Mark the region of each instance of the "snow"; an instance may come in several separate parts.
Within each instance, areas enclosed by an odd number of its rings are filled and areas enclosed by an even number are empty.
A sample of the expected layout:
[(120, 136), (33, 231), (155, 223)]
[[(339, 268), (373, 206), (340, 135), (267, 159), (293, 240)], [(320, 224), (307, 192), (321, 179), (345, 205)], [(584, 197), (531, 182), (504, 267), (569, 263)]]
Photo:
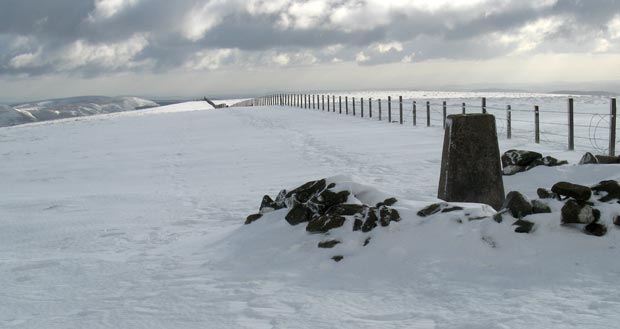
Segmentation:
[[(0, 128), (0, 170), (3, 174), (0, 225), (0, 328), (519, 328), (610, 328), (620, 321), (620, 288), (617, 284), (620, 265), (617, 260), (619, 231), (610, 225), (608, 235), (599, 238), (582, 234), (577, 227), (562, 227), (556, 214), (535, 216), (536, 230), (533, 234), (514, 234), (510, 219), (500, 224), (487, 220), (459, 223), (450, 215), (419, 218), (414, 212), (436, 200), (443, 136), (441, 127), (411, 127), (289, 107), (267, 107), (212, 109), (204, 102), (191, 102), (142, 111), (124, 112)], [(328, 237), (307, 234), (302, 226), (289, 226), (283, 219), (283, 210), (272, 212), (250, 225), (242, 225), (246, 215), (257, 212), (262, 197), (325, 176), (363, 194), (368, 202), (395, 195), (403, 221), (373, 230), (369, 246), (360, 247), (366, 236), (343, 228), (330, 234), (345, 241), (333, 249), (317, 249), (317, 243)], [(522, 139), (507, 140), (500, 135), (500, 149), (530, 149), (571, 162), (571, 166), (541, 167), (505, 178), (506, 191), (519, 190), (534, 199), (537, 187), (549, 187), (560, 179), (587, 185), (620, 177), (617, 165), (574, 165), (586, 149), (570, 152), (555, 144), (534, 144)], [(612, 205), (603, 209), (605, 224), (611, 222)], [(338, 263), (329, 259), (336, 254), (346, 257)], [(484, 212), (482, 205), (467, 206)]]

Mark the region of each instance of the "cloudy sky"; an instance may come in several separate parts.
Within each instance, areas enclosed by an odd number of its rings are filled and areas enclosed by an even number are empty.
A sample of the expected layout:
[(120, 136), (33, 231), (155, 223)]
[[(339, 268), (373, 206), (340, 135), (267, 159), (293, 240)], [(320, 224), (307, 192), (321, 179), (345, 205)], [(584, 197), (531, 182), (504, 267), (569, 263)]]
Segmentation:
[(514, 84), (529, 85), (560, 81), (573, 82), (620, 80), (620, 0), (392, 0), (31, 0), (0, 0), (0, 100), (20, 100), (90, 94), (114, 95), (183, 96), (253, 94), (279, 90), (309, 90), (377, 88), (432, 88), (440, 86), (499, 86)]

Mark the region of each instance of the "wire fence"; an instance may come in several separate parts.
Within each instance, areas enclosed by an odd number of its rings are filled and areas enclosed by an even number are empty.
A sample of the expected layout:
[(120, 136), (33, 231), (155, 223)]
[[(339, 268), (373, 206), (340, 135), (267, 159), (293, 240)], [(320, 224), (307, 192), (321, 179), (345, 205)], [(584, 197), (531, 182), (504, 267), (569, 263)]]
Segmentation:
[[(455, 98), (443, 100), (436, 98), (419, 99), (387, 96), (383, 98), (364, 97), (360, 95), (306, 94), (275, 94), (240, 102), (232, 106), (263, 106), (268, 105), (289, 106), (335, 113), (403, 125), (433, 127), (445, 127), (447, 116), (454, 114), (481, 113), (493, 114), (496, 119), (498, 134), (508, 139), (522, 139), (562, 146), (569, 150), (577, 148), (588, 149), (614, 156), (617, 144), (616, 135), (618, 128), (616, 124), (616, 98), (606, 98), (608, 110), (603, 110), (601, 102), (585, 101), (576, 105), (573, 97), (568, 97), (566, 103), (562, 106), (556, 97), (550, 100), (542, 101), (543, 105), (532, 105), (517, 99), (503, 98), (490, 98), (482, 97), (478, 99), (469, 98), (465, 99)], [(518, 104), (504, 104), (508, 101), (513, 101)]]

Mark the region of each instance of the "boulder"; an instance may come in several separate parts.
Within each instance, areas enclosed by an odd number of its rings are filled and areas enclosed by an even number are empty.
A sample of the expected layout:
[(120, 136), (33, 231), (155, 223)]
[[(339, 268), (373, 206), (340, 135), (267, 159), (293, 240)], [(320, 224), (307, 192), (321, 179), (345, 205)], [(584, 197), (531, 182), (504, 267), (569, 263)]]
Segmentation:
[(532, 212), (535, 214), (547, 213), (551, 213), (552, 211), (550, 207), (546, 204), (543, 202), (539, 200), (533, 200), (532, 203)]
[(301, 223), (307, 222), (311, 219), (313, 214), (311, 210), (303, 204), (297, 204), (288, 212), (285, 218), (289, 224), (293, 225), (297, 225)]
[(508, 166), (522, 166), (526, 167), (536, 160), (543, 158), (542, 154), (536, 152), (524, 150), (517, 150), (513, 149), (505, 152), (501, 157), (502, 165), (504, 168)]
[(581, 203), (573, 199), (569, 199), (564, 205), (561, 210), (561, 218), (562, 224), (589, 224), (596, 221), (600, 216), (600, 211), (599, 211), (584, 203)]
[(597, 164), (598, 162), (598, 161), (595, 156), (591, 153), (587, 152), (588, 153), (585, 153), (579, 162), (579, 165), (590, 164)]
[(377, 203), (376, 207), (378, 208), (385, 205), (386, 206), (390, 206), (394, 205), (397, 201), (397, 199), (392, 197), (393, 198), (390, 198), (386, 199), (382, 202)]
[(532, 222), (526, 220), (520, 219), (513, 223), (513, 226), (518, 226), (514, 229), (516, 233), (528, 233), (532, 232), (533, 229), (535, 224)]
[(505, 201), (502, 206), (502, 209), (506, 209), (510, 212), (513, 217), (518, 218), (522, 218), (529, 215), (533, 213), (532, 206), (527, 197), (516, 191), (512, 191), (506, 196)]
[(604, 236), (607, 232), (607, 227), (599, 223), (594, 222), (589, 224), (584, 227), (584, 233), (589, 234), (587, 235), (599, 236), (597, 237)]
[(522, 172), (526, 171), (526, 166), (510, 165), (508, 166), (503, 167), (502, 171), (503, 175), (509, 176)]
[(245, 223), (243, 224), (247, 225), (250, 224), (255, 221), (261, 218), (263, 215), (259, 213), (260, 214), (255, 214), (249, 215), (246, 219)]
[(293, 190), (287, 193), (285, 197), (288, 198), (293, 198), (300, 203), (304, 203), (310, 200), (314, 196), (326, 188), (326, 183), (325, 179), (320, 179), (322, 180), (308, 182)]
[(338, 240), (328, 240), (326, 241), (322, 241), (318, 243), (318, 248), (332, 248), (338, 244), (339, 244), (342, 242)]
[(401, 218), (397, 210), (386, 206), (383, 206), (378, 209), (379, 215), (379, 220), (380, 224), (384, 227), (389, 225), (391, 221), (397, 222), (401, 220)]
[(537, 190), (537, 194), (539, 198), (544, 199), (548, 199), (552, 198), (555, 199), (559, 197), (556, 194), (550, 190), (542, 188), (538, 188)]
[(613, 221), (613, 224), (617, 226), (620, 226), (620, 216), (616, 216)]
[(580, 165), (587, 164), (615, 164), (620, 163), (620, 158), (615, 156), (597, 155), (592, 155), (594, 154), (588, 152), (584, 154), (579, 163)]
[(620, 200), (620, 185), (617, 181), (613, 180), (605, 180), (607, 181), (602, 181), (590, 189), (595, 192), (596, 195), (600, 194), (600, 192), (604, 192), (607, 194), (598, 200), (602, 202), (607, 202), (613, 200)]
[(570, 183), (568, 182), (558, 182), (552, 187), (551, 191), (559, 196), (563, 196), (567, 198), (569, 197), (579, 201), (586, 201), (590, 199), (591, 195), (591, 190), (589, 187)]
[(376, 227), (377, 227), (378, 218), (374, 210), (375, 209), (370, 209), (367, 213), (364, 221), (361, 228), (362, 232), (369, 232)]
[(346, 218), (339, 215), (333, 214), (329, 214), (327, 215), (323, 215), (315, 218), (310, 221), (306, 227), (306, 231), (310, 233), (325, 233), (332, 229), (340, 227), (345, 224)]
[(283, 203), (278, 203), (273, 200), (269, 195), (265, 195), (262, 200), (259, 210), (259, 213), (263, 214), (274, 211), (275, 210), (281, 209), (285, 207)]

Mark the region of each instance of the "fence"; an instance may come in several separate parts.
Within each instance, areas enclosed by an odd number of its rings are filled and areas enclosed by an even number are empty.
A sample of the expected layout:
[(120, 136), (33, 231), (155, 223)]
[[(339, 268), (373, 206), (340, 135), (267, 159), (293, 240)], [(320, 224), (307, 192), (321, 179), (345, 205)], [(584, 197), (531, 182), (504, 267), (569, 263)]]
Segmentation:
[(616, 98), (609, 98), (609, 112), (599, 112), (586, 110), (576, 111), (573, 97), (567, 99), (565, 110), (554, 108), (543, 110), (540, 105), (526, 106), (521, 104), (517, 106), (487, 104), (487, 97), (483, 97), (473, 106), (468, 98), (469, 103), (455, 99), (448, 101), (405, 99), (401, 96), (394, 99), (388, 95), (387, 99), (364, 97), (358, 98), (340, 95), (312, 94), (275, 94), (244, 101), (232, 106), (290, 106), (356, 116), (379, 121), (385, 121), (402, 125), (409, 124), (417, 127), (421, 121), (425, 126), (445, 126), (447, 115), (458, 113), (489, 113), (495, 115), (499, 133), (504, 134), (507, 139), (518, 138), (532, 138), (536, 144), (543, 142), (564, 145), (570, 150), (574, 150), (576, 146), (595, 149), (613, 156), (616, 149)]

